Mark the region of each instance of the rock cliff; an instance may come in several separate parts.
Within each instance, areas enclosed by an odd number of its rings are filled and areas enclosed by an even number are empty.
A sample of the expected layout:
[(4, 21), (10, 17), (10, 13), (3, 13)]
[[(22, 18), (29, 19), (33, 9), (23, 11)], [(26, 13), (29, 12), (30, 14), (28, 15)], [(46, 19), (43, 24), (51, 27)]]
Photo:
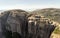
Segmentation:
[(55, 26), (51, 24), (53, 23), (50, 23), (48, 19), (47, 19), (42, 16), (34, 15), (27, 17), (27, 13), (28, 14), (26, 11), (20, 10), (7, 10), (9, 11), (5, 11), (1, 13), (0, 18), (0, 34), (1, 38), (50, 38), (51, 33), (54, 31), (55, 27)]
[[(10, 11), (5, 11), (2, 13), (1, 14), (1, 26), (0, 24), (2, 32), (4, 37), (9, 38), (16, 38), (25, 37), (26, 30), (27, 26), (26, 28), (27, 23), (27, 19), (26, 14), (28, 13), (22, 10), (8, 10)], [(23, 35), (23, 36), (22, 37), (22, 35)]]

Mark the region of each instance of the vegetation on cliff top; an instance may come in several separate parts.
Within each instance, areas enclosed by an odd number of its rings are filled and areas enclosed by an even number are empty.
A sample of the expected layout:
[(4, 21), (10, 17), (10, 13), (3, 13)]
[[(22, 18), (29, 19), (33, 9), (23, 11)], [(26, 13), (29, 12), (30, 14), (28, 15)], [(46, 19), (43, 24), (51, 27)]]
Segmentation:
[(39, 11), (39, 9), (32, 12), (34, 14), (40, 14), (46, 17), (51, 19), (52, 20), (56, 21), (60, 23), (60, 9), (54, 8), (48, 8), (44, 9), (40, 9)]

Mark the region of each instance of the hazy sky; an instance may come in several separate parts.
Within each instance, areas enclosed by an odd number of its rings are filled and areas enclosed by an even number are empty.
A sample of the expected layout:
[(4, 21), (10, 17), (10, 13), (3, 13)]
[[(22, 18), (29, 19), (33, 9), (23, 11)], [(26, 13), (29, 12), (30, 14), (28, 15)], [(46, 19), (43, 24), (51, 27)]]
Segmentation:
[(0, 10), (11, 9), (17, 9), (30, 10), (38, 9), (47, 8), (60, 8), (60, 0), (0, 0)]

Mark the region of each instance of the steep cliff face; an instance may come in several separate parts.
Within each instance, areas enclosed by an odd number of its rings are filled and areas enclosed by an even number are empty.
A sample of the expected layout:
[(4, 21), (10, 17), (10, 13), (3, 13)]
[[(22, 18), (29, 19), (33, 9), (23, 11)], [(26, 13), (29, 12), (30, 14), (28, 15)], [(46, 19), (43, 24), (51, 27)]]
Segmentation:
[[(26, 14), (28, 13), (22, 10), (9, 10), (11, 11), (6, 11), (2, 13), (1, 18), (1, 25), (2, 29), (1, 27), (3, 35), (3, 36), (7, 38), (16, 38), (25, 37), (26, 27), (27, 21), (27, 19)], [(17, 35), (17, 36), (16, 37), (16, 35)], [(22, 37), (22, 35), (23, 35), (23, 36)]]
[(29, 19), (28, 26), (29, 38), (50, 38), (51, 33), (54, 31), (55, 27), (50, 21), (50, 20), (46, 18), (42, 18), (41, 16), (35, 15), (36, 16), (32, 16), (27, 19)]
[[(42, 18), (44, 16), (36, 16), (38, 15), (34, 16), (34, 15), (30, 17), (31, 16), (27, 16), (27, 12), (26, 12), (22, 10), (8, 10), (10, 11), (5, 11), (1, 13), (0, 22), (0, 28), (1, 26), (0, 30), (1, 28), (0, 32), (2, 32), (0, 34), (1, 38), (50, 38), (50, 36), (53, 31), (55, 27), (55, 26), (50, 23), (48, 19)], [(28, 17), (28, 18), (27, 19), (27, 17)]]

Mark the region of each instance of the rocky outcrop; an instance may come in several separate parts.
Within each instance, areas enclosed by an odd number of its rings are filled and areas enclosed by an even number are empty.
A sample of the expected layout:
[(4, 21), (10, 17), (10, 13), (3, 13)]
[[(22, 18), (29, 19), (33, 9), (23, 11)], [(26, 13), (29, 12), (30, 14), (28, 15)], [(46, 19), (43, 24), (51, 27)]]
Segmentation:
[[(25, 35), (26, 31), (27, 26), (26, 28), (27, 23), (27, 19), (26, 14), (28, 13), (22, 10), (9, 10), (11, 11), (6, 11), (2, 13), (1, 18), (1, 25), (2, 29), (1, 27), (3, 35), (3, 36), (7, 38), (18, 38), (25, 37), (26, 33)], [(16, 37), (16, 35), (17, 35), (17, 36)], [(22, 35), (23, 35), (23, 36), (22, 37)]]
[(50, 38), (51, 33), (54, 31), (55, 27), (51, 21), (50, 23), (50, 20), (46, 18), (45, 18), (42, 16), (36, 15), (32, 15), (32, 16), (27, 19), (29, 19), (28, 26), (29, 38)]
[[(1, 13), (0, 21), (0, 25), (1, 29), (0, 27), (1, 31), (0, 30), (1, 33), (0, 34), (1, 38), (50, 38), (50, 36), (53, 31), (55, 27), (55, 26), (50, 23), (48, 19), (46, 19), (42, 16), (36, 16), (38, 15), (34, 16), (35, 15), (31, 16), (32, 15), (28, 16), (27, 17), (27, 12), (22, 10), (8, 10), (10, 11), (5, 11)], [(43, 17), (43, 18), (42, 19), (42, 17)]]

